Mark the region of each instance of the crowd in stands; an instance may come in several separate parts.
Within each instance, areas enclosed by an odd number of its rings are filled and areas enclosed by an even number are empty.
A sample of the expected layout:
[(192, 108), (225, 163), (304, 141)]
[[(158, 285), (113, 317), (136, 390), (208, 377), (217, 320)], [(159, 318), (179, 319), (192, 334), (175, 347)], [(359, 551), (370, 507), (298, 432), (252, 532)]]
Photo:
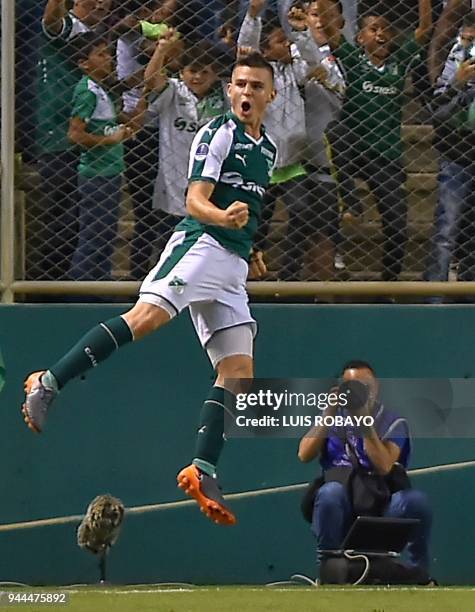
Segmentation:
[[(277, 241), (281, 251), (276, 277), (282, 280), (332, 280), (339, 255), (342, 219), (349, 223), (361, 216), (362, 208), (354, 179), (365, 179), (374, 196), (383, 229), (381, 280), (398, 280), (403, 269), (408, 235), (407, 178), (401, 138), (402, 113), (407, 76), (411, 75), (434, 130), (434, 143), (440, 158), (434, 228), (424, 279), (447, 280), (450, 264), (458, 261), (460, 280), (475, 280), (475, 208), (473, 202), (475, 103), (475, 19), (468, 0), (449, 0), (443, 11), (439, 2), (417, 0), (417, 17), (401, 25), (397, 6), (414, 9), (409, 0), (398, 3), (341, 0), (123, 0), (45, 0), (44, 4), (19, 0), (17, 42), (17, 148), (41, 176), (42, 212), (40, 220), (42, 240), (30, 278), (45, 280), (107, 280), (112, 278), (112, 253), (125, 192), (135, 218), (130, 243), (128, 279), (142, 280), (178, 220), (185, 215), (184, 202), (189, 148), (196, 132), (206, 121), (228, 109), (225, 87), (235, 57), (258, 49), (274, 66), (276, 95), (264, 123), (279, 149), (279, 159), (267, 194), (256, 245), (266, 253)], [(284, 205), (288, 221), (282, 236), (274, 237), (271, 223), (277, 204)]]

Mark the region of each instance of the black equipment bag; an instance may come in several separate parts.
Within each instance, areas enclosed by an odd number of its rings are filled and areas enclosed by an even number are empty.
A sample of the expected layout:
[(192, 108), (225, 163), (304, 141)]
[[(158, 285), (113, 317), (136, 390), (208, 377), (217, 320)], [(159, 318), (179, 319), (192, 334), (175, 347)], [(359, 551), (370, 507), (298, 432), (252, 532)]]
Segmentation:
[[(426, 585), (431, 581), (427, 572), (419, 567), (408, 566), (389, 557), (366, 557), (367, 561), (363, 558), (349, 559), (342, 555), (325, 557), (321, 560), (320, 569), (320, 584), (353, 584), (357, 583), (371, 585)], [(367, 566), (369, 562), (369, 567), (365, 577), (361, 580)]]

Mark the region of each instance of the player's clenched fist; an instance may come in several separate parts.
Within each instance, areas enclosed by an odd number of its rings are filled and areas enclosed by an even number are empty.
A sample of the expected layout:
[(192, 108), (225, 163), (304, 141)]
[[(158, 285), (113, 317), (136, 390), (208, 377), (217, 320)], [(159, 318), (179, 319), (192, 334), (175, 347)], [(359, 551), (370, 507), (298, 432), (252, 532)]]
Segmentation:
[(232, 229), (240, 229), (244, 227), (247, 223), (249, 219), (249, 211), (248, 206), (246, 203), (239, 201), (235, 201), (225, 210), (224, 221), (223, 225), (227, 228)]

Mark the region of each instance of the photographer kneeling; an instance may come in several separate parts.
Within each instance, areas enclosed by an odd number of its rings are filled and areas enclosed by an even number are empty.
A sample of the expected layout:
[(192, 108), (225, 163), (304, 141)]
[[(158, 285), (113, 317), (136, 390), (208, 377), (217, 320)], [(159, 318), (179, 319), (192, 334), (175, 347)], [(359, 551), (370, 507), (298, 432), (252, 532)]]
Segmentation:
[(312, 524), (312, 530), (317, 539), (318, 555), (321, 560), (322, 551), (339, 549), (354, 519), (359, 515), (419, 519), (420, 523), (414, 530), (407, 549), (410, 564), (427, 572), (429, 564), (428, 548), (432, 516), (431, 510), (425, 494), (412, 488), (405, 470), (408, 465), (411, 448), (407, 421), (395, 413), (388, 411), (378, 398), (379, 385), (371, 366), (363, 361), (354, 360), (347, 363), (342, 370), (343, 383), (339, 386), (339, 392), (347, 391), (349, 400), (347, 407), (328, 407), (324, 414), (334, 416), (340, 413), (374, 416), (374, 425), (358, 431), (349, 428), (318, 426), (311, 429), (300, 441), (298, 456), (302, 462), (308, 462), (319, 456), (323, 477), (314, 483), (318, 489), (307, 496), (307, 512), (302, 508)]

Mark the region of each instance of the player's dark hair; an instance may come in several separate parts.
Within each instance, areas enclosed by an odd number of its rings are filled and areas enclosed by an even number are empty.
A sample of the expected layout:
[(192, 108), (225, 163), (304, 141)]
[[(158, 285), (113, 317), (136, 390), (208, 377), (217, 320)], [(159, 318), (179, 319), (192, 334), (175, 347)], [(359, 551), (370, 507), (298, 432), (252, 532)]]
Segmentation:
[(346, 370), (353, 369), (368, 369), (375, 376), (375, 372), (372, 366), (366, 361), (362, 360), (354, 359), (355, 360), (350, 360), (343, 365), (341, 372), (342, 376)]
[(462, 27), (463, 28), (475, 28), (475, 11), (471, 11), (463, 18)]
[(103, 45), (109, 45), (109, 39), (105, 36), (90, 31), (79, 34), (71, 40), (67, 47), (70, 51), (71, 57), (74, 62), (87, 61), (91, 53), (97, 48)]
[(246, 66), (252, 68), (262, 68), (267, 70), (271, 73), (272, 81), (274, 81), (274, 72), (272, 66), (259, 52), (253, 52), (248, 55), (239, 59), (235, 63), (233, 70), (240, 66)]

